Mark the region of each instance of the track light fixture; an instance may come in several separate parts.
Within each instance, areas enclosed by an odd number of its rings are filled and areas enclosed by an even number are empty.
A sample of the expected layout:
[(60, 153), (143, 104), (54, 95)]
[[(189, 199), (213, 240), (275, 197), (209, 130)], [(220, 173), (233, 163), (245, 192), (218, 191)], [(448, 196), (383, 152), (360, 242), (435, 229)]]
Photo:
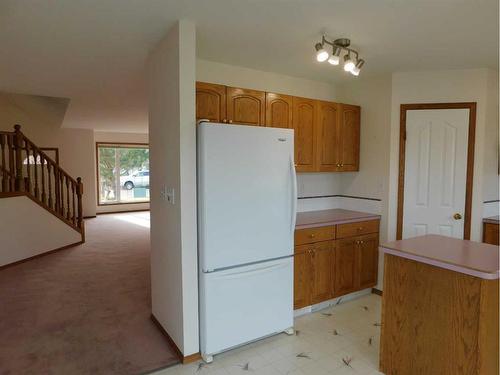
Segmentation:
[[(322, 62), (327, 61), (332, 65), (339, 65), (340, 61), (340, 55), (343, 50), (347, 52), (344, 57), (344, 70), (351, 73), (352, 75), (356, 76), (360, 75), (360, 71), (365, 62), (364, 60), (359, 58), (359, 54), (356, 50), (349, 48), (350, 44), (350, 40), (346, 38), (342, 38), (332, 41), (327, 40), (324, 35), (321, 42), (315, 45), (317, 61)], [(332, 46), (332, 54), (327, 51), (326, 46)]]

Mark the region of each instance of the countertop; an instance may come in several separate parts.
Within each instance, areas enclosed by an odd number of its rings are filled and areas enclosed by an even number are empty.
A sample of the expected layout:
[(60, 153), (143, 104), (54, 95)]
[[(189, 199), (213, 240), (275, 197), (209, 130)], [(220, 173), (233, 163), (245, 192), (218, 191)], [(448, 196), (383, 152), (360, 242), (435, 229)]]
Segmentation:
[(484, 223), (499, 224), (500, 222), (500, 217), (498, 214), (497, 216), (487, 217), (489, 218), (484, 218), (483, 221)]
[(426, 235), (423, 236), (387, 243), (380, 246), (380, 250), (385, 253), (432, 265), (438, 267), (489, 280), (495, 279), (499, 279), (500, 274), (499, 267), (499, 251), (497, 246), (465, 240), (458, 239), (437, 235)]
[(342, 209), (328, 209), (330, 210), (310, 211), (297, 213), (296, 224), (296, 229), (302, 229), (347, 223), (380, 219), (380, 215)]

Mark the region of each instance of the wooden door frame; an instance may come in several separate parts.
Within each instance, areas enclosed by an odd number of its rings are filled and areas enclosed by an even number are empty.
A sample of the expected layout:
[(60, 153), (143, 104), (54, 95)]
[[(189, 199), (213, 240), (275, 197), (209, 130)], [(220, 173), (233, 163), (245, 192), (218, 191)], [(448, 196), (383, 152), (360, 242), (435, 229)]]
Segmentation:
[(452, 109), (469, 109), (469, 122), (466, 179), (465, 208), (464, 217), (464, 226), (463, 239), (470, 240), (473, 179), (475, 139), (476, 117), (476, 112), (477, 102), (460, 102), (458, 103), (431, 103), (409, 104), (401, 104), (400, 109), (400, 127), (399, 150), (398, 198), (397, 207), (397, 228), (396, 239), (401, 241), (403, 230), (404, 197), (405, 162), (406, 142), (406, 119), (407, 111), (412, 110)]

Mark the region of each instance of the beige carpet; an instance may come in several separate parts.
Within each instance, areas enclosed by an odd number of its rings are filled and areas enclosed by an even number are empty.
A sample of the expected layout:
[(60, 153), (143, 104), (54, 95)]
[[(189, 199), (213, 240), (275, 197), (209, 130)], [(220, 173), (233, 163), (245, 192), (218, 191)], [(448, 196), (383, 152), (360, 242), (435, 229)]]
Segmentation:
[(141, 374), (176, 363), (178, 359), (150, 318), (149, 212), (104, 215), (86, 221), (87, 242), (83, 245), (0, 270), (0, 374)]

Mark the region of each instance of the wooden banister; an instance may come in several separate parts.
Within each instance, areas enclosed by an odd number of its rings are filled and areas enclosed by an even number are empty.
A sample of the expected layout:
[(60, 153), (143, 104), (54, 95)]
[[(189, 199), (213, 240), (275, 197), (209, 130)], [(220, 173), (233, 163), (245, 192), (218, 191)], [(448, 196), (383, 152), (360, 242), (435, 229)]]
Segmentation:
[(21, 132), (21, 126), (16, 124), (13, 132), (0, 131), (0, 196), (7, 196), (26, 195), (79, 232), (84, 236), (84, 228), (82, 202), (83, 186), (81, 178), (74, 179), (43, 151)]

